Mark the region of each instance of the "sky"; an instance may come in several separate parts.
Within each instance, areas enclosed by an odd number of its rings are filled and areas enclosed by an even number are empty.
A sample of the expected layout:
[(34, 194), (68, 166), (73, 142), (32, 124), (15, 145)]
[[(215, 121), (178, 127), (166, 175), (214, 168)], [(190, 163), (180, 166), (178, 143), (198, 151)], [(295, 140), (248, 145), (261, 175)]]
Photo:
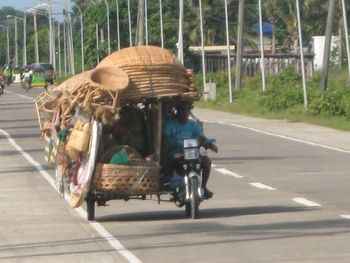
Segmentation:
[[(31, 7), (33, 7), (38, 4), (39, 4), (46, 1), (40, 0), (0, 0), (0, 9), (5, 6), (10, 6), (18, 10), (24, 11)], [(62, 11), (62, 10), (64, 6), (64, 0), (50, 0), (53, 2), (61, 2), (61, 4), (53, 4), (57, 7), (53, 7), (53, 11), (58, 10)], [(71, 2), (69, 1), (71, 0), (67, 0), (67, 3)]]
[(38, 0), (0, 0), (0, 8), (1, 8), (5, 6), (10, 6), (16, 9), (23, 11), (28, 8), (34, 6), (41, 2)]

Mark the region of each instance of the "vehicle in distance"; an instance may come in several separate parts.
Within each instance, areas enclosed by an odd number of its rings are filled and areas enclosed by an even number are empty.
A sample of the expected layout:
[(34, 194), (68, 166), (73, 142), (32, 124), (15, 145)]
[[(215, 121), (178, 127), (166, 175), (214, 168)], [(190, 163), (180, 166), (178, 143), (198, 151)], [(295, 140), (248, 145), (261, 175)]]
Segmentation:
[(56, 77), (55, 70), (52, 64), (48, 63), (34, 63), (30, 65), (33, 70), (41, 68), (44, 70), (45, 80), (47, 82), (51, 84), (53, 84)]

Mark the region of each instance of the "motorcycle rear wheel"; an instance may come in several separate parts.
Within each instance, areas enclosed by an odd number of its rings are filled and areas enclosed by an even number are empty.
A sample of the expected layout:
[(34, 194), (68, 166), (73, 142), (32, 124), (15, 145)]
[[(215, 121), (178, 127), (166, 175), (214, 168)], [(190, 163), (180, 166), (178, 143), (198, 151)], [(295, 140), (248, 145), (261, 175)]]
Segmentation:
[(199, 181), (197, 177), (192, 177), (190, 180), (190, 191), (191, 191), (190, 195), (190, 199), (187, 203), (186, 201), (186, 215), (191, 217), (193, 219), (198, 219), (199, 217), (199, 210), (200, 198), (198, 190), (199, 188)]

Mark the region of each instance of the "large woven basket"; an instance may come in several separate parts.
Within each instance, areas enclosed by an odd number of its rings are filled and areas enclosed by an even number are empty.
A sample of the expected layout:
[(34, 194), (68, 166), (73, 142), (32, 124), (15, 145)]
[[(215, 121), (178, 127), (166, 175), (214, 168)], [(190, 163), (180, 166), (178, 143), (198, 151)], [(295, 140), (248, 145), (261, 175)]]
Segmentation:
[(132, 46), (134, 47), (125, 48), (111, 54), (105, 58), (99, 63), (98, 67), (102, 66), (115, 66), (119, 67), (131, 65), (152, 65), (171, 64), (175, 64), (180, 65), (179, 61), (172, 53), (165, 49), (159, 47), (153, 46)]
[(147, 165), (149, 166), (141, 165), (122, 165), (106, 164), (98, 163), (96, 168), (92, 182), (92, 189), (99, 191), (104, 191), (111, 192), (119, 194), (132, 195), (136, 195), (151, 194), (157, 192), (159, 189), (159, 168), (155, 166)]

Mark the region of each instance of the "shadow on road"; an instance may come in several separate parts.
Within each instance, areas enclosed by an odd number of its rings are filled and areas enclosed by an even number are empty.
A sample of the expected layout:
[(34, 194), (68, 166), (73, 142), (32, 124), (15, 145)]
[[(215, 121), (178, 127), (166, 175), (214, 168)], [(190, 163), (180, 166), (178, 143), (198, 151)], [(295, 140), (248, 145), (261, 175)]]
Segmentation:
[[(305, 211), (309, 211), (317, 208), (313, 208), (282, 206), (257, 206), (255, 207), (236, 207), (204, 209), (200, 209), (200, 218), (202, 219), (217, 218), (234, 217), (246, 215), (267, 214), (280, 213), (298, 212)], [(124, 214), (117, 214), (98, 217), (97, 221), (101, 222), (116, 221), (152, 221), (165, 220), (184, 219), (186, 218), (184, 208), (180, 208), (179, 210), (175, 211), (171, 210), (142, 212), (135, 212)]]

